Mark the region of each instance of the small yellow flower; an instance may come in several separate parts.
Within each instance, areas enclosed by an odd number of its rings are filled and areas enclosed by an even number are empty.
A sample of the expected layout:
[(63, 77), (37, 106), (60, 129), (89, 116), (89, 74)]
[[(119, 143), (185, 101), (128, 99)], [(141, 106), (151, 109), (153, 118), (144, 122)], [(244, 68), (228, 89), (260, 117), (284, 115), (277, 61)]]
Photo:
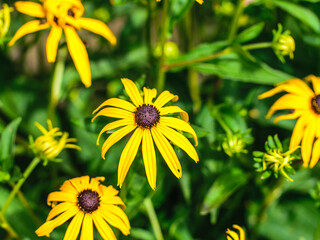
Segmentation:
[(10, 12), (14, 11), (13, 10), (13, 8), (8, 6), (9, 5), (5, 4), (6, 3), (2, 4), (2, 9), (0, 9), (0, 39), (4, 37), (7, 33), (9, 29), (10, 23)]
[(234, 231), (233, 231), (229, 229), (227, 229), (226, 233), (228, 234), (227, 239), (228, 240), (245, 240), (245, 234), (244, 230), (239, 226), (237, 225), (233, 225), (231, 226), (239, 231), (239, 234)]
[(258, 96), (259, 99), (267, 98), (283, 91), (288, 92), (284, 96), (280, 97), (271, 107), (266, 117), (270, 118), (276, 111), (288, 109), (291, 113), (279, 116), (274, 119), (275, 123), (281, 120), (290, 119), (298, 119), (293, 131), (290, 143), (290, 149), (295, 149), (301, 142), (301, 151), (304, 164), (304, 167), (314, 167), (319, 160), (320, 154), (320, 128), (318, 127), (320, 124), (320, 78), (313, 76), (308, 76), (307, 79), (311, 81), (313, 86), (313, 90), (303, 81), (299, 79), (292, 79), (279, 84), (278, 86)]
[[(157, 96), (157, 90), (144, 88), (144, 101), (142, 98), (137, 87), (131, 80), (123, 78), (121, 80), (129, 97), (133, 103), (117, 98), (108, 99), (97, 108), (93, 113), (96, 114), (92, 121), (99, 116), (104, 116), (121, 119), (110, 123), (101, 130), (96, 143), (99, 144), (99, 139), (102, 133), (121, 127), (123, 127), (111, 134), (103, 144), (101, 154), (103, 158), (111, 146), (130, 133), (134, 132), (122, 152), (118, 168), (118, 184), (121, 188), (123, 182), (142, 142), (142, 154), (147, 178), (152, 189), (156, 189), (156, 156), (154, 144), (155, 143), (168, 166), (177, 178), (181, 178), (182, 174), (181, 166), (176, 154), (169, 142), (168, 139), (187, 153), (194, 161), (198, 162), (199, 160), (196, 150), (187, 139), (187, 138), (177, 131), (182, 131), (190, 133), (193, 137), (196, 145), (198, 144), (197, 137), (193, 129), (188, 123), (188, 114), (180, 108), (176, 106), (171, 106), (163, 107), (170, 101), (178, 101), (178, 96), (172, 94), (168, 91), (163, 91), (153, 103), (153, 99)], [(182, 119), (174, 118), (166, 115), (180, 112)]]
[(68, 138), (69, 133), (59, 131), (59, 128), (53, 128), (51, 120), (47, 120), (48, 130), (45, 129), (42, 125), (37, 122), (35, 122), (36, 127), (44, 134), (36, 138), (35, 142), (34, 142), (31, 147), (35, 150), (34, 151), (40, 158), (44, 159), (51, 160), (57, 157), (63, 149), (68, 148), (80, 150), (82, 149), (78, 146), (72, 143), (76, 142), (76, 138)]
[(107, 39), (112, 45), (116, 45), (116, 38), (107, 25), (100, 21), (95, 19), (85, 18), (82, 17), (84, 10), (84, 8), (80, 0), (44, 0), (42, 5), (31, 1), (19, 1), (15, 2), (16, 9), (20, 12), (33, 17), (40, 18), (29, 22), (20, 27), (12, 39), (9, 43), (11, 47), (20, 38), (27, 34), (52, 27), (48, 36), (46, 44), (46, 51), (48, 63), (55, 62), (58, 46), (62, 35), (62, 31), (64, 31), (66, 38), (68, 49), (73, 60), (76, 68), (84, 85), (87, 87), (91, 87), (91, 73), (88, 56), (85, 46), (77, 34), (77, 30), (84, 29), (100, 35)]
[(285, 62), (284, 57), (285, 56), (289, 56), (291, 60), (292, 59), (294, 58), (295, 44), (294, 38), (291, 36), (289, 31), (282, 32), (282, 26), (280, 23), (278, 26), (278, 30), (273, 30), (273, 35), (274, 35), (273, 39), (272, 44), (274, 51), (277, 56), (281, 61), (281, 62)]
[(50, 193), (47, 200), (47, 204), (52, 207), (45, 223), (36, 230), (36, 234), (39, 236), (49, 236), (53, 229), (63, 224), (71, 218), (73, 218), (68, 227), (63, 240), (76, 240), (79, 234), (81, 228), (80, 240), (93, 240), (93, 222), (103, 239), (116, 240), (116, 238), (108, 223), (114, 227), (118, 228), (124, 235), (128, 235), (130, 232), (130, 223), (125, 213), (118, 205), (126, 207), (120, 197), (116, 196), (119, 192), (110, 185), (107, 187), (99, 183), (106, 179), (103, 177), (89, 178), (89, 176), (84, 176), (65, 181), (58, 192), (54, 192)]
[[(199, 4), (203, 4), (204, 1), (202, 0), (196, 0)], [(155, 1), (160, 2), (162, 0), (157, 0)]]

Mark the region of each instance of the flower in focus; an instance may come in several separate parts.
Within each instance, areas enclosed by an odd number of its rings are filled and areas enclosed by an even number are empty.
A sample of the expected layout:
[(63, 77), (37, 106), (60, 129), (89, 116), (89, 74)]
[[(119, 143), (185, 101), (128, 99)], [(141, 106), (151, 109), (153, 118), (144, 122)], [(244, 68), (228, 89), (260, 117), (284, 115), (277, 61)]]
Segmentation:
[(289, 55), (290, 59), (293, 59), (294, 57), (293, 52), (294, 54), (295, 48), (295, 42), (293, 38), (290, 34), (290, 31), (286, 31), (282, 33), (282, 26), (280, 23), (278, 26), (278, 30), (273, 30), (273, 38), (272, 45), (275, 53), (279, 60), (284, 63), (285, 62), (284, 57), (285, 56)]
[(245, 233), (244, 231), (240, 226), (236, 225), (232, 225), (233, 228), (238, 230), (239, 232), (239, 234), (236, 232), (229, 229), (227, 229), (226, 233), (228, 234), (227, 239), (228, 240), (245, 240)]
[(287, 109), (291, 111), (290, 113), (276, 117), (274, 121), (276, 123), (281, 120), (290, 119), (298, 119), (293, 131), (290, 143), (290, 149), (295, 149), (301, 142), (301, 150), (304, 167), (314, 167), (319, 160), (320, 154), (320, 128), (318, 127), (320, 123), (320, 78), (313, 76), (309, 76), (305, 79), (312, 82), (313, 90), (303, 81), (299, 79), (292, 79), (279, 84), (278, 86), (258, 96), (259, 100), (270, 97), (278, 93), (284, 91), (288, 93), (281, 97), (271, 106), (266, 117), (269, 118), (277, 111)]
[(100, 184), (100, 181), (104, 181), (104, 177), (89, 178), (89, 176), (83, 176), (65, 181), (58, 192), (50, 193), (47, 200), (48, 205), (52, 206), (52, 209), (49, 213), (46, 222), (35, 231), (38, 236), (49, 236), (53, 229), (63, 224), (71, 218), (73, 218), (68, 227), (63, 240), (76, 240), (79, 234), (81, 228), (80, 240), (93, 240), (93, 222), (103, 239), (115, 240), (116, 238), (108, 223), (114, 227), (118, 228), (124, 235), (128, 235), (130, 230), (130, 223), (125, 213), (118, 205), (125, 207), (125, 206), (120, 197), (116, 196), (119, 192), (111, 186), (106, 187), (106, 186)]
[(6, 3), (2, 4), (2, 9), (0, 9), (0, 39), (3, 39), (7, 33), (9, 29), (10, 23), (10, 12), (14, 11), (13, 10), (13, 8), (8, 6), (9, 5), (5, 4)]
[[(204, 1), (202, 0), (196, 0), (199, 4), (203, 4)], [(162, 0), (157, 0), (155, 1), (160, 2)]]
[[(112, 133), (103, 144), (101, 154), (103, 158), (110, 147), (132, 131), (133, 133), (121, 154), (118, 169), (118, 184), (120, 188), (137, 153), (140, 144), (142, 144), (142, 154), (148, 181), (152, 189), (156, 189), (156, 156), (154, 142), (170, 169), (177, 178), (181, 178), (182, 172), (180, 163), (174, 150), (168, 140), (182, 149), (195, 161), (199, 161), (197, 153), (195, 149), (183, 134), (177, 131), (183, 131), (191, 134), (195, 141), (195, 147), (198, 143), (196, 133), (188, 123), (188, 114), (180, 108), (176, 106), (171, 106), (163, 107), (170, 101), (178, 101), (178, 96), (172, 94), (168, 91), (163, 91), (153, 103), (153, 99), (157, 96), (157, 90), (144, 88), (144, 99), (140, 96), (138, 88), (131, 80), (123, 78), (121, 80), (132, 103), (121, 99), (115, 98), (108, 99), (97, 108), (93, 113), (96, 114), (92, 120), (99, 116), (104, 116), (121, 119), (106, 125), (100, 132), (96, 143), (99, 144), (99, 139), (102, 133), (121, 127), (122, 128)], [(182, 120), (177, 118), (164, 115), (180, 113)]]
[(76, 142), (76, 138), (68, 138), (69, 133), (59, 131), (59, 128), (53, 128), (51, 120), (47, 120), (48, 130), (43, 127), (42, 125), (37, 122), (35, 122), (36, 127), (41, 131), (43, 135), (37, 137), (35, 141), (34, 142), (32, 141), (31, 147), (36, 155), (39, 155), (40, 158), (46, 160), (52, 160), (56, 158), (60, 153), (63, 149), (68, 148), (74, 149), (81, 150), (81, 148), (73, 143)]
[(266, 152), (254, 151), (253, 153), (254, 159), (256, 162), (255, 166), (258, 172), (263, 172), (261, 179), (267, 178), (271, 175), (272, 171), (277, 179), (279, 172), (290, 181), (293, 182), (293, 180), (287, 175), (296, 173), (291, 165), (295, 160), (301, 159), (300, 154), (295, 154), (295, 153), (299, 147), (298, 146), (292, 149), (285, 152), (282, 144), (279, 139), (277, 135), (273, 137), (269, 136), (265, 144), (265, 148)]
[(15, 6), (18, 11), (25, 14), (39, 19), (28, 22), (21, 27), (20, 28), (9, 43), (9, 46), (14, 45), (17, 40), (27, 34), (31, 33), (51, 27), (51, 29), (46, 42), (46, 51), (48, 63), (55, 62), (59, 43), (62, 35), (62, 30), (64, 31), (66, 38), (68, 49), (78, 72), (83, 83), (87, 87), (91, 87), (91, 73), (88, 56), (85, 46), (79, 37), (76, 31), (81, 29), (85, 29), (102, 36), (108, 40), (112, 45), (116, 45), (116, 38), (107, 25), (98, 20), (89, 18), (82, 18), (84, 8), (80, 0), (44, 0), (42, 5), (31, 1), (19, 1), (15, 2)]

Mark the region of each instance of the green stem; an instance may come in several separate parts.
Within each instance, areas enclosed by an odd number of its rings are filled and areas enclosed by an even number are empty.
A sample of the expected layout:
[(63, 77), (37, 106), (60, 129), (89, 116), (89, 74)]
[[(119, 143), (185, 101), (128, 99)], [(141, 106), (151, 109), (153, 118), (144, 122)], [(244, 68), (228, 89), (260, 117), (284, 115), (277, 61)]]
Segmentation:
[(272, 42), (262, 42), (260, 43), (256, 43), (245, 45), (243, 47), (244, 50), (251, 50), (260, 49), (272, 47)]
[(317, 227), (315, 232), (313, 240), (314, 239), (315, 240), (319, 240), (320, 238), (320, 218), (319, 218)]
[(236, 10), (232, 23), (228, 37), (228, 42), (232, 42), (232, 41), (234, 38), (238, 29), (238, 21), (240, 16), (242, 15), (244, 8), (243, 0), (238, 0), (238, 2)]
[(163, 66), (165, 62), (165, 45), (167, 37), (168, 21), (168, 20), (169, 0), (164, 0), (164, 4), (161, 18), (161, 26), (162, 26), (160, 43), (161, 49), (161, 56), (159, 60), (158, 72), (157, 79), (157, 84), (156, 89), (157, 87), (158, 92), (162, 92), (163, 89), (165, 84), (165, 71), (163, 70)]
[(152, 201), (150, 197), (146, 197), (148, 198), (145, 198), (144, 202), (143, 202), (147, 212), (149, 219), (151, 223), (152, 228), (154, 232), (155, 236), (157, 240), (164, 240), (164, 239), (159, 222), (153, 205)]
[(219, 109), (215, 108), (212, 112), (212, 113), (214, 117), (219, 123), (220, 125), (228, 135), (232, 135), (232, 131), (228, 126), (223, 120), (220, 113), (219, 114)]
[(12, 238), (17, 239), (21, 239), (18, 235), (13, 229), (10, 225), (5, 218), (3, 213), (1, 211), (0, 213), (0, 217), (1, 227), (5, 229), (9, 234)]
[(60, 49), (57, 61), (56, 61), (53, 73), (51, 88), (50, 102), (49, 104), (48, 115), (50, 120), (54, 121), (55, 115), (55, 109), (58, 102), (60, 96), (60, 92), (62, 83), (63, 75), (65, 68), (65, 62), (67, 54), (67, 50), (65, 48), (61, 48), (63, 49)]
[(18, 192), (25, 181), (38, 164), (39, 164), (40, 160), (39, 158), (35, 157), (29, 165), (23, 174), (23, 176), (17, 183), (14, 187), (6, 201), (1, 211), (2, 214), (4, 215), (14, 198), (17, 193)]

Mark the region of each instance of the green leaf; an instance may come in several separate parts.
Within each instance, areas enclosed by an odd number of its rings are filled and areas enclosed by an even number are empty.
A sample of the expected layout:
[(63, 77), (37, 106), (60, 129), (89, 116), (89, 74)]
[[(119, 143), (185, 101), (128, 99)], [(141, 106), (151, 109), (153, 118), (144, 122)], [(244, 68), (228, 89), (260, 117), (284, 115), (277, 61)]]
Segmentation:
[(2, 164), (2, 171), (10, 171), (10, 170), (13, 166), (13, 151), (16, 134), (18, 127), (22, 119), (21, 117), (18, 117), (9, 124), (8, 125), (4, 130), (1, 136), (0, 149), (0, 161)]
[(320, 23), (319, 19), (316, 14), (309, 9), (294, 3), (283, 1), (274, 1), (274, 4), (283, 10), (287, 12), (307, 25), (316, 32), (320, 34)]
[(248, 82), (262, 84), (268, 84), (272, 85), (288, 79), (293, 78), (294, 77), (288, 74), (272, 68), (266, 64), (262, 62), (257, 61), (257, 62), (246, 61), (236, 55), (237, 54), (232, 53), (219, 58), (215, 60), (210, 63), (204, 63), (195, 65), (194, 68), (202, 73), (207, 74), (214, 74), (220, 76), (221, 78), (244, 82)]
[(249, 41), (254, 39), (259, 36), (263, 29), (265, 24), (262, 22), (257, 24), (256, 24), (248, 28), (243, 31), (236, 37), (235, 42), (240, 43), (248, 42)]
[(219, 208), (230, 196), (232, 194), (238, 189), (246, 183), (249, 177), (241, 170), (236, 168), (234, 168), (229, 171), (225, 171), (215, 180), (213, 184), (208, 191), (206, 195), (202, 206), (200, 212), (203, 216), (216, 208)]
[(194, 0), (176, 0), (170, 2), (170, 11), (171, 15), (169, 28), (171, 33), (176, 22), (183, 18), (193, 5), (194, 4)]

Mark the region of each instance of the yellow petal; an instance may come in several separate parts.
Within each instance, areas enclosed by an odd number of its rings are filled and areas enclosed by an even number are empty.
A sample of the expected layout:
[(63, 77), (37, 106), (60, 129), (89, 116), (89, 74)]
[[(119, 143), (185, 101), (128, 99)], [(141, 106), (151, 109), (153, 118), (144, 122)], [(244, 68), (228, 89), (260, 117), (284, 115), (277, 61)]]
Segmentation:
[(74, 217), (68, 227), (63, 240), (76, 240), (79, 234), (81, 225), (82, 225), (82, 221), (84, 216), (84, 212), (83, 211), (79, 211)]
[(320, 93), (320, 78), (317, 77), (313, 75), (309, 75), (307, 78), (312, 81), (313, 89), (314, 89), (315, 95), (319, 95)]
[(196, 0), (199, 4), (203, 4), (203, 0)]
[(64, 29), (66, 37), (68, 49), (72, 58), (76, 68), (80, 76), (81, 80), (86, 87), (90, 87), (91, 85), (91, 73), (89, 61), (86, 49), (82, 41), (77, 34), (74, 28), (69, 26), (65, 26)]
[(108, 197), (117, 195), (120, 192), (111, 186), (111, 185), (107, 187), (103, 185), (100, 185), (100, 188), (102, 188), (103, 196), (104, 196)]
[(178, 96), (173, 94), (166, 90), (167, 91), (163, 91), (158, 97), (154, 103), (155, 107), (159, 109), (165, 105), (167, 103), (172, 100), (174, 102), (178, 100), (179, 99)]
[(180, 133), (160, 123), (157, 125), (157, 129), (167, 138), (180, 148), (184, 150), (196, 163), (197, 161), (198, 163), (199, 159), (198, 155), (195, 149), (192, 145), (187, 139), (187, 138)]
[(98, 116), (103, 116), (115, 118), (123, 118), (133, 120), (135, 115), (134, 114), (134, 113), (121, 109), (117, 108), (109, 107), (101, 110), (93, 117), (91, 121), (93, 122)]
[(81, 233), (80, 240), (94, 240), (93, 235), (93, 222), (91, 214), (85, 214), (83, 221)]
[(311, 116), (308, 121), (308, 124), (304, 133), (302, 140), (301, 148), (302, 158), (304, 163), (303, 164), (304, 167), (308, 167), (310, 161), (311, 153), (315, 135), (316, 128), (315, 123), (315, 117)]
[(309, 108), (311, 99), (305, 97), (301, 97), (293, 94), (286, 94), (278, 99), (271, 107), (269, 110), (267, 115), (266, 118), (270, 118), (274, 113), (275, 111), (280, 110), (289, 109), (298, 110), (305, 110)]
[[(226, 233), (231, 236), (227, 239), (238, 240), (239, 240), (239, 237), (237, 233), (233, 231), (232, 231), (229, 229), (227, 229)], [(230, 238), (231, 237), (233, 238)]]
[(131, 103), (122, 99), (116, 98), (110, 98), (104, 102), (97, 108), (93, 111), (93, 115), (94, 114), (102, 108), (108, 106), (110, 106), (124, 109), (129, 111), (134, 112), (136, 111), (136, 107)]
[(75, 205), (69, 202), (63, 202), (59, 204), (52, 209), (49, 213), (47, 217), (46, 221), (49, 221), (55, 217), (63, 212), (67, 211), (67, 210), (73, 206)]
[(62, 28), (61, 27), (53, 26), (48, 36), (46, 44), (46, 49), (47, 59), (49, 63), (55, 62), (57, 52), (60, 39), (61, 39), (62, 32)]
[(101, 130), (98, 136), (96, 144), (99, 145), (99, 140), (102, 133), (112, 130), (116, 128), (117, 128), (127, 125), (132, 125), (134, 124), (134, 120), (132, 119), (120, 119), (122, 120), (115, 121), (108, 124)]
[(101, 236), (104, 240), (116, 240), (116, 238), (112, 230), (108, 224), (105, 221), (102, 217), (100, 213), (100, 211), (96, 211), (92, 213), (93, 221), (97, 229)]
[(51, 205), (51, 202), (69, 202), (73, 203), (77, 202), (77, 199), (75, 194), (63, 192), (53, 192), (48, 195), (47, 202), (48, 205)]
[(121, 139), (132, 131), (137, 127), (133, 125), (129, 125), (125, 127), (122, 127), (124, 128), (118, 130), (110, 135), (104, 143), (102, 147), (101, 155), (103, 159), (105, 159), (105, 155), (109, 148)]
[(108, 26), (102, 22), (98, 20), (89, 18), (78, 18), (77, 21), (80, 25), (83, 28), (96, 34), (98, 34), (102, 36), (108, 40), (112, 45), (115, 45), (117, 41), (115, 36)]
[(182, 131), (186, 132), (191, 134), (194, 139), (195, 143), (195, 147), (196, 146), (198, 145), (198, 141), (197, 136), (195, 132), (191, 126), (189, 124), (182, 120), (177, 118), (169, 117), (161, 117), (159, 122), (169, 127)]
[(302, 115), (297, 121), (295, 127), (294, 127), (290, 142), (290, 149), (293, 149), (297, 147), (300, 143), (305, 129), (306, 123), (308, 120), (308, 115)]
[(157, 168), (156, 163), (156, 157), (155, 150), (150, 130), (148, 129), (144, 129), (143, 131), (142, 144), (142, 152), (143, 158), (146, 174), (150, 187), (155, 191), (156, 185)]
[(45, 12), (42, 5), (34, 2), (24, 1), (18, 1), (14, 3), (16, 10), (22, 13), (33, 17), (43, 18), (47, 17), (45, 15)]
[(80, 211), (78, 207), (74, 206), (73, 206), (68, 209), (68, 210), (57, 217), (53, 220), (46, 222), (38, 228), (35, 232), (39, 237), (42, 236), (46, 236), (50, 234), (53, 230), (55, 228), (63, 224), (64, 223), (79, 212)]
[(112, 205), (125, 205), (121, 199), (120, 197), (116, 196), (109, 196), (103, 195), (101, 198), (101, 204)]
[(152, 127), (151, 130), (152, 136), (156, 145), (167, 164), (170, 169), (177, 178), (181, 178), (182, 174), (182, 171), (181, 166), (176, 154), (167, 139), (158, 131), (156, 127)]
[(143, 130), (139, 128), (138, 127), (130, 138), (123, 151), (122, 151), (118, 167), (118, 183), (117, 185), (121, 188), (123, 182), (132, 163), (136, 155), (140, 145), (142, 137), (142, 134)]
[(278, 121), (282, 120), (295, 119), (301, 116), (301, 115), (305, 112), (296, 110), (292, 113), (279, 116), (274, 119), (274, 123), (278, 123)]
[(138, 89), (134, 83), (134, 82), (129, 79), (125, 78), (122, 78), (121, 80), (129, 97), (136, 107), (137, 107), (143, 104), (143, 102)]
[(233, 225), (232, 227), (238, 230), (239, 230), (240, 236), (240, 240), (245, 240), (245, 233), (243, 229), (239, 226), (237, 225)]
[(30, 33), (31, 33), (45, 29), (46, 29), (50, 26), (49, 23), (45, 23), (43, 25), (40, 20), (34, 20), (26, 23), (19, 28), (11, 40), (8, 44), (8, 46), (13, 46), (18, 39)]
[(124, 235), (128, 235), (130, 232), (130, 225), (128, 217), (126, 215), (122, 209), (116, 206), (110, 205), (102, 205), (101, 207), (101, 211), (99, 211), (102, 216), (108, 223), (114, 227), (118, 228)]
[(163, 115), (164, 115), (176, 113), (180, 113), (181, 118), (186, 122), (190, 121), (189, 120), (189, 118), (188, 114), (179, 107), (175, 106), (167, 106), (169, 107), (164, 107), (159, 109), (161, 117)]
[(319, 160), (320, 156), (320, 139), (318, 138), (315, 142), (313, 148), (312, 157), (310, 163), (310, 168), (312, 168), (316, 165)]
[(154, 89), (148, 89), (144, 87), (143, 89), (144, 93), (144, 103), (147, 104), (152, 104), (152, 100), (156, 97), (157, 93), (157, 91), (154, 87)]
[(320, 116), (317, 116), (316, 119), (316, 127), (317, 125), (316, 136), (318, 138), (320, 138)]

